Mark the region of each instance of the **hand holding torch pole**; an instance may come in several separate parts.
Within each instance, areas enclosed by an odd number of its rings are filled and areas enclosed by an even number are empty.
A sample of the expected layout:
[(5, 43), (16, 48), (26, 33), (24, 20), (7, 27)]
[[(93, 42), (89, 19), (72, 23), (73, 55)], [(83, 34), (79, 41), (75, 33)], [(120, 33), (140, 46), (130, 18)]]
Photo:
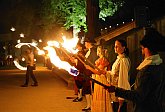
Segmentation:
[[(103, 88), (108, 88), (109, 86), (102, 83), (94, 79), (87, 75), (80, 73), (76, 70), (71, 69), (71, 72), (74, 73), (76, 74), (74, 75), (79, 75), (84, 78), (87, 79), (88, 79), (94, 82), (95, 83), (100, 84), (98, 85), (105, 87)], [(60, 48), (62, 51), (63, 52), (67, 55), (65, 56), (68, 56), (70, 58), (71, 57), (66, 51), (64, 48), (60, 47)], [(86, 65), (84, 61), (77, 55), (73, 55), (77, 57), (76, 58), (80, 59), (78, 60), (80, 61), (85, 65)], [(100, 69), (95, 66), (88, 60), (90, 64), (91, 63), (92, 66), (100, 71), (102, 71)], [(87, 60), (85, 57), (84, 58)]]

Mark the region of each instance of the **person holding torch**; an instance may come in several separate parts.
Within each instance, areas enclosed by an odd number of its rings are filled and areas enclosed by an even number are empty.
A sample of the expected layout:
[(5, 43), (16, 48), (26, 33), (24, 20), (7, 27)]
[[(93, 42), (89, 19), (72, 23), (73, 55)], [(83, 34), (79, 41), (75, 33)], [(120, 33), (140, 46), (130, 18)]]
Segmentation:
[(144, 60), (142, 62), (137, 68), (138, 72), (135, 82), (134, 90), (127, 90), (121, 87), (119, 87), (112, 85), (106, 88), (109, 92), (111, 92), (115, 94), (115, 96), (123, 98), (128, 100), (133, 101), (134, 105), (134, 112), (165, 112), (165, 65), (164, 67), (163, 61), (158, 52), (164, 52), (165, 50), (165, 37), (161, 35), (158, 31), (153, 28), (150, 28), (146, 30), (146, 33), (140, 42), (142, 54), (144, 56)]

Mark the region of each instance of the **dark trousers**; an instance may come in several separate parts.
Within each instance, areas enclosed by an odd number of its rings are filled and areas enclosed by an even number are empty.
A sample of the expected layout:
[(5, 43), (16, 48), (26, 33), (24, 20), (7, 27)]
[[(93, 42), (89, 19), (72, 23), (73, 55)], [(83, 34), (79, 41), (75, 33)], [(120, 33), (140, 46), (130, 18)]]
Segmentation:
[(29, 65), (27, 67), (26, 75), (26, 79), (25, 84), (28, 85), (29, 81), (29, 77), (31, 77), (35, 85), (36, 84), (38, 83), (34, 75), (33, 71), (34, 67)]
[(75, 80), (75, 83), (78, 89), (82, 89), (83, 87), (83, 85), (84, 81), (82, 80)]
[[(113, 105), (113, 110), (114, 112), (118, 112), (119, 104), (119, 102), (113, 102), (112, 107)], [(120, 110), (120, 112), (127, 112), (127, 103), (125, 102), (123, 102), (123, 104)]]
[(89, 79), (87, 79), (84, 81), (83, 88), (83, 93), (86, 94), (91, 94), (91, 83)]

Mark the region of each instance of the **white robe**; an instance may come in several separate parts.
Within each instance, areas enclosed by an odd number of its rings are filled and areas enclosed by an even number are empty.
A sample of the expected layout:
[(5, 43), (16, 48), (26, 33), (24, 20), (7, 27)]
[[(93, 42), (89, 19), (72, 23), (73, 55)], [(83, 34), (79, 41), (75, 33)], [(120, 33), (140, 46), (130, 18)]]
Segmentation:
[[(107, 79), (110, 83), (111, 84), (120, 88), (122, 88), (126, 90), (130, 90), (131, 89), (129, 81), (129, 72), (131, 64), (130, 63), (130, 59), (124, 55), (119, 55), (121, 56), (117, 56), (117, 58), (115, 62), (113, 63), (111, 71), (108, 71), (107, 74)], [(118, 98), (121, 99), (123, 98)]]

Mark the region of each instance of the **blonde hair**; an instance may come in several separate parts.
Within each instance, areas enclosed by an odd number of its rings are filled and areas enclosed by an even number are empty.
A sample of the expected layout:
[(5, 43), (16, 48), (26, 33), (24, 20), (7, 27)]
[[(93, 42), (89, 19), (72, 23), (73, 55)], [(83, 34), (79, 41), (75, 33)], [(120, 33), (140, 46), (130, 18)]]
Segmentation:
[(99, 49), (100, 49), (100, 52), (99, 53), (103, 56), (105, 56), (105, 48), (104, 50), (103, 46), (98, 46), (97, 49), (97, 54)]

